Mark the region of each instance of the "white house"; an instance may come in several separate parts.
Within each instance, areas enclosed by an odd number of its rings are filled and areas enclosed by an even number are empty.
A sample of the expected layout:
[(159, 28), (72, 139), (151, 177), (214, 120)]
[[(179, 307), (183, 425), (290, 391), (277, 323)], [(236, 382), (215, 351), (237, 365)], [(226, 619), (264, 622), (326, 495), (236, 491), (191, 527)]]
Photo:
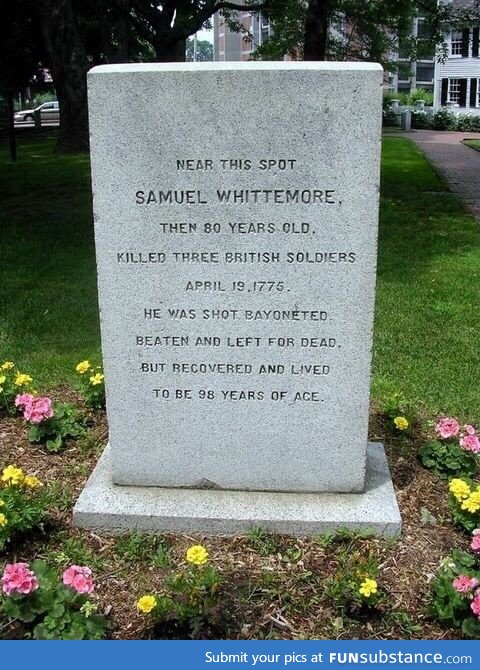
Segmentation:
[[(443, 63), (437, 62), (435, 66), (434, 107), (446, 106), (451, 107), (458, 113), (480, 114), (480, 67), (479, 44), (480, 26), (471, 26), (459, 31), (454, 30), (447, 35), (448, 57)], [(452, 0), (452, 7), (465, 8), (474, 4), (465, 0)]]

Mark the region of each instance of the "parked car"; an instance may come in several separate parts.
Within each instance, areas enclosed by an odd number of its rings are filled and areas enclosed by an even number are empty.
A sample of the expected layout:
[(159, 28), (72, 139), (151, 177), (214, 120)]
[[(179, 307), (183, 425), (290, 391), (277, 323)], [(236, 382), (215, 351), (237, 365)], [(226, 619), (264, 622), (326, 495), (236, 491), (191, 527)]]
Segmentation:
[(59, 112), (59, 105), (58, 101), (50, 101), (42, 104), (34, 109), (24, 110), (15, 113), (14, 118), (15, 121), (34, 121), (34, 115), (36, 111), (40, 111), (41, 121), (44, 122), (59, 122), (60, 117)]

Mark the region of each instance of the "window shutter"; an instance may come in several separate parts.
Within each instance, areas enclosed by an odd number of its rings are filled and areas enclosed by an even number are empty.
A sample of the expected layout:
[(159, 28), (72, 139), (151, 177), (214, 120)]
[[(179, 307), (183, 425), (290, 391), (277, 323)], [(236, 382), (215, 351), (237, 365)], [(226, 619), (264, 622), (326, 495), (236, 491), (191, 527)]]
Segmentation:
[(467, 79), (460, 79), (460, 88), (459, 103), (460, 107), (466, 107), (467, 82)]
[(478, 57), (479, 55), (479, 37), (480, 29), (478, 26), (473, 28), (472, 41), (472, 57)]
[(476, 78), (471, 78), (470, 83), (470, 108), (475, 108), (477, 105), (477, 83), (478, 83)]
[(448, 78), (444, 78), (442, 79), (441, 90), (441, 106), (445, 106), (447, 102), (448, 90)]
[(469, 55), (470, 29), (465, 29), (463, 30), (462, 41), (462, 57), (468, 57)]

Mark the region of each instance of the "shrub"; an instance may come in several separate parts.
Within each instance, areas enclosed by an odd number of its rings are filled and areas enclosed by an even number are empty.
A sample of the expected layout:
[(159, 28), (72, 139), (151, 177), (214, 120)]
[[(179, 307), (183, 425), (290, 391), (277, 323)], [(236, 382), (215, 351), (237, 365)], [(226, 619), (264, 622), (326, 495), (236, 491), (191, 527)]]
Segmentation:
[(406, 104), (411, 105), (415, 105), (419, 101), (424, 101), (426, 106), (433, 106), (433, 91), (428, 91), (424, 89), (419, 88), (410, 92), (407, 96), (407, 100)]
[(84, 434), (84, 428), (80, 419), (80, 413), (72, 404), (53, 402), (47, 397), (40, 397), (29, 394), (23, 394), (15, 399), (15, 404), (22, 410), (24, 418), (29, 425), (27, 432), (27, 436), (30, 442), (44, 444), (47, 450), (51, 452), (58, 452), (64, 447), (66, 438), (76, 438)]
[(480, 132), (480, 115), (469, 115), (465, 114), (458, 117), (457, 126), (457, 131), (468, 132)]
[(443, 560), (436, 576), (431, 585), (431, 601), (429, 605), (429, 612), (441, 622), (461, 629), (465, 636), (476, 639), (480, 637), (480, 590), (476, 587), (480, 586), (480, 571), (476, 558), (463, 551), (455, 550), (450, 557)]
[(0, 494), (0, 549), (4, 548), (7, 543), (17, 534), (26, 532), (41, 524), (46, 515), (49, 499), (41, 481), (34, 474), (25, 475), (22, 469), (9, 465), (2, 471)]
[(433, 117), (432, 125), (433, 129), (438, 130), (456, 130), (457, 126), (457, 117), (451, 112), (444, 108), (442, 108), (435, 113)]
[(84, 360), (77, 364), (76, 368), (80, 383), (81, 391), (87, 406), (93, 409), (105, 409), (105, 392), (104, 375), (101, 366), (91, 366), (89, 360)]
[(29, 635), (38, 640), (57, 639), (55, 640), (100, 639), (105, 636), (107, 621), (105, 617), (96, 613), (97, 606), (88, 598), (94, 590), (94, 585), (89, 567), (83, 566), (71, 566), (64, 571), (60, 582), (55, 570), (42, 561), (38, 560), (29, 565), (25, 563), (14, 563), (6, 566), (2, 578), (3, 597), (1, 601), (1, 609), (10, 622), (19, 621), (25, 624)]
[(188, 566), (183, 570), (173, 576), (167, 577), (165, 582), (168, 592), (161, 595), (146, 594), (137, 601), (137, 607), (138, 611), (152, 618), (155, 623), (163, 623), (172, 622), (187, 628), (192, 638), (197, 638), (204, 629), (209, 626), (214, 626), (220, 621), (219, 608), (219, 588), (221, 584), (221, 577), (215, 567), (208, 565), (208, 552), (202, 545), (196, 545), (189, 548), (186, 555)]
[(432, 121), (432, 116), (423, 111), (417, 110), (412, 110), (412, 127), (416, 129), (431, 129), (433, 124)]
[(384, 126), (398, 126), (398, 121), (399, 117), (391, 110), (387, 109), (383, 111), (382, 121)]

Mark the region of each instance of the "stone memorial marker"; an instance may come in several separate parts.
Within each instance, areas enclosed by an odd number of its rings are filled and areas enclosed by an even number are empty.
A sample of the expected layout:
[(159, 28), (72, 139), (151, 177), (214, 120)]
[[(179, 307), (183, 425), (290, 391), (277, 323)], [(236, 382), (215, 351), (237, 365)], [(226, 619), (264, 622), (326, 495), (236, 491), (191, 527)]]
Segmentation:
[(367, 527), (389, 535), (399, 532), (400, 519), (382, 445), (367, 445), (367, 435), (377, 239), (382, 67), (363, 63), (251, 62), (247, 63), (143, 64), (99, 66), (89, 72), (89, 99), (97, 265), (110, 444), (77, 503), (73, 516), (78, 525), (117, 529), (235, 532), (254, 526), (301, 534), (342, 526)]

